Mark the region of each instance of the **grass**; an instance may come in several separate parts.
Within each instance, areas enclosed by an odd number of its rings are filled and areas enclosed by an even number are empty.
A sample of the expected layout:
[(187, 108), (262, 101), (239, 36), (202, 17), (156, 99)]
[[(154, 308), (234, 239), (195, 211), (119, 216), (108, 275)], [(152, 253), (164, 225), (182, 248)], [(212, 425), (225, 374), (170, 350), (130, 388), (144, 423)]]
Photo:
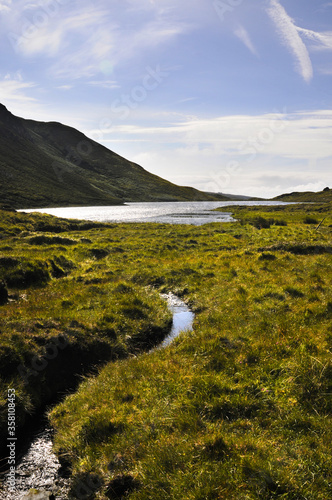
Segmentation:
[[(10, 367), (3, 376), (3, 389), (14, 383), (27, 412), (32, 410), (58, 372), (79, 369), (67, 365), (78, 359), (88, 364), (100, 362), (106, 348), (112, 361), (85, 378), (78, 389), (50, 412), (50, 420), (55, 429), (55, 450), (72, 475), (71, 498), (97, 498), (231, 500), (264, 499), (327, 500), (332, 484), (330, 443), (331, 439), (332, 384), (331, 213), (326, 206), (292, 208), (235, 209), (237, 223), (211, 224), (198, 227), (181, 225), (139, 224), (114, 225), (83, 230), (73, 227), (64, 228), (61, 237), (77, 243), (67, 245), (49, 240), (53, 234), (34, 230), (44, 216), (13, 216), (11, 224), (18, 228), (14, 234), (7, 219), (7, 236), (0, 243), (0, 257), (13, 259), (12, 267), (7, 266), (1, 279), (17, 267), (17, 262), (42, 262), (49, 275), (48, 279), (25, 288), (8, 288), (10, 302), (2, 306), (1, 340), (7, 350), (0, 355), (0, 361), (7, 359)], [(159, 337), (169, 323), (169, 315), (158, 293), (172, 291), (188, 302), (196, 314), (193, 331), (181, 335), (166, 349), (138, 355)], [(64, 333), (69, 346), (61, 349), (45, 370), (28, 378), (32, 383), (24, 386), (15, 373), (17, 362), (36, 354), (45, 358), (45, 345)], [(252, 222), (253, 217), (283, 220), (286, 224), (257, 228)], [(304, 220), (308, 213), (319, 220), (326, 219), (319, 229)], [(64, 271), (55, 277), (51, 261)], [(56, 219), (48, 217), (48, 223), (57, 224)], [(100, 354), (91, 360), (91, 350)], [(55, 350), (48, 346), (50, 357)]]
[[(97, 223), (91, 230), (81, 229), (81, 223), (64, 221), (35, 214), (28, 215), (2, 212), (2, 223), (5, 227), (0, 242), (0, 289), (1, 309), (0, 380), (1, 385), (0, 434), (2, 439), (6, 434), (6, 408), (5, 395), (8, 385), (15, 387), (17, 392), (17, 419), (18, 429), (22, 428), (28, 416), (35, 413), (43, 405), (54, 398), (58, 392), (75, 385), (75, 377), (107, 361), (122, 358), (153, 346), (165, 336), (170, 327), (171, 317), (164, 302), (156, 291), (128, 280), (122, 269), (123, 263), (126, 259), (124, 248), (111, 238), (112, 226), (104, 225), (102, 230)], [(60, 236), (48, 231), (53, 228), (57, 232), (76, 228), (65, 236)], [(41, 232), (41, 221), (45, 223), (46, 232)]]

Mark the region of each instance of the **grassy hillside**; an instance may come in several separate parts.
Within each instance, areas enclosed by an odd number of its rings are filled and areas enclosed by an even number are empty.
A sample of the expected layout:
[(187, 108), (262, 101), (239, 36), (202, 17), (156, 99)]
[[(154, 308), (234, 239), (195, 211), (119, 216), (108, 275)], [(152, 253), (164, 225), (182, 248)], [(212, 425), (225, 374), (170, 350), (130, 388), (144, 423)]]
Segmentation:
[[(258, 499), (327, 500), (331, 491), (332, 388), (331, 337), (332, 303), (331, 281), (332, 209), (326, 204), (313, 207), (257, 207), (256, 211), (237, 207), (234, 214), (240, 222), (198, 226), (155, 224), (119, 224), (107, 225), (61, 220), (39, 214), (1, 213), (2, 236), (0, 254), (3, 304), (1, 310), (2, 423), (5, 432), (7, 387), (15, 387), (18, 395), (18, 414), (23, 418), (75, 371), (81, 369), (80, 363), (101, 363), (109, 356), (113, 361), (82, 383), (79, 390), (51, 411), (51, 421), (56, 430), (55, 449), (72, 474), (72, 498), (82, 498), (83, 491), (90, 499), (126, 498), (138, 500), (239, 500)], [(196, 313), (193, 332), (182, 334), (169, 348), (137, 356), (138, 351), (160, 338), (169, 323), (169, 315), (158, 293), (171, 291), (182, 297)], [(307, 218), (320, 220), (326, 218), (319, 228)], [(256, 216), (267, 220), (268, 224), (256, 224)], [(19, 373), (16, 368), (23, 365), (28, 371)]]
[(0, 203), (9, 205), (15, 208), (30, 208), (59, 206), (106, 205), (118, 204), (128, 201), (175, 201), (224, 199), (218, 196), (203, 193), (189, 187), (180, 187), (148, 172), (138, 165), (125, 159), (85, 136), (73, 128), (54, 122), (46, 123), (27, 120), (13, 116), (5, 107), (0, 104)]
[(272, 199), (274, 200), (289, 202), (332, 202), (332, 189), (326, 188), (323, 191), (315, 193), (316, 192), (294, 192), (280, 195)]

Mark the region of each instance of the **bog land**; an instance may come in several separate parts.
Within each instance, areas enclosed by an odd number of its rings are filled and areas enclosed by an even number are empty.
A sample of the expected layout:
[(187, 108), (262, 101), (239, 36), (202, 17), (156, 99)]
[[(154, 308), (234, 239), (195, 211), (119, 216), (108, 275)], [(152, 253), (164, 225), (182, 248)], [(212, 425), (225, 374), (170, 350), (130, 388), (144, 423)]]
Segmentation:
[[(70, 387), (76, 389), (48, 413), (55, 432), (55, 450), (71, 474), (73, 499), (80, 484), (91, 484), (91, 499), (124, 498), (147, 500), (285, 499), (327, 500), (332, 488), (331, 440), (332, 380), (332, 314), (331, 265), (332, 204), (323, 203), (280, 207), (232, 207), (237, 222), (197, 226), (144, 223), (106, 224), (60, 219), (46, 215), (0, 211), (0, 271), (0, 368), (1, 372), (0, 437), (6, 440), (8, 387), (15, 389), (17, 427), (22, 430), (29, 418)], [(183, 333), (166, 349), (147, 352), (167, 334), (172, 317), (160, 295), (171, 291), (182, 298), (196, 314), (192, 332)]]

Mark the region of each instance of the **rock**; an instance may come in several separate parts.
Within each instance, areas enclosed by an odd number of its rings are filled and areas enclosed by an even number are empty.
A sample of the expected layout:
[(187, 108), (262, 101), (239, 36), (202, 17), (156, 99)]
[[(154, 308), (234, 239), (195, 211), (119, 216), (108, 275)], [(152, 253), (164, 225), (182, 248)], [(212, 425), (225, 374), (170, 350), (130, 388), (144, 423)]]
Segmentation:
[(55, 498), (52, 492), (48, 492), (43, 490), (38, 490), (32, 489), (21, 499), (24, 500), (55, 500)]

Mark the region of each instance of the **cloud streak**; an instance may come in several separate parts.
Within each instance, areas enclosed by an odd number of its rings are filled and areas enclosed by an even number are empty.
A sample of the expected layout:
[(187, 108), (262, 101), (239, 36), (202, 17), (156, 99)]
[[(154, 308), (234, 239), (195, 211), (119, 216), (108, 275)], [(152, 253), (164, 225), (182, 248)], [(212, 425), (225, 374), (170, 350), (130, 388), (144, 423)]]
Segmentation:
[(313, 77), (313, 69), (310, 57), (307, 49), (299, 34), (298, 29), (293, 20), (288, 14), (284, 8), (279, 2), (278, 0), (270, 0), (270, 4), (267, 10), (268, 14), (275, 24), (279, 35), (283, 43), (293, 55), (296, 60), (296, 66), (298, 71), (305, 81), (309, 83)]
[(297, 29), (299, 33), (305, 37), (309, 40), (314, 43), (313, 48), (313, 49), (318, 50), (332, 50), (332, 33), (331, 31), (319, 33), (311, 30), (298, 27)]
[(239, 26), (234, 32), (234, 33), (244, 44), (250, 51), (251, 53), (257, 57), (258, 55), (257, 51), (247, 31), (243, 26)]
[(14, 76), (7, 74), (0, 82), (0, 89), (1, 101), (6, 103), (10, 107), (14, 105), (31, 102), (36, 102), (36, 99), (26, 94), (27, 90), (37, 86), (36, 84), (31, 82), (24, 82), (20, 74), (18, 73)]
[(17, 0), (17, 8), (11, 11), (7, 7), (8, 1), (0, 0), (0, 10), (6, 8), (7, 37), (17, 53), (27, 58), (38, 57), (44, 61), (44, 66), (52, 77), (71, 80), (94, 77), (102, 73), (111, 73), (110, 66), (123, 65), (149, 51), (153, 51), (161, 45), (173, 40), (179, 35), (188, 31), (189, 25), (180, 19), (173, 17), (172, 11), (148, 2), (138, 3), (125, 1), (121, 5), (116, 2), (110, 3), (103, 0), (95, 4), (88, 0), (83, 0), (79, 3), (55, 0), (56, 10), (48, 12), (47, 8), (41, 4), (27, 4), (22, 0)]

